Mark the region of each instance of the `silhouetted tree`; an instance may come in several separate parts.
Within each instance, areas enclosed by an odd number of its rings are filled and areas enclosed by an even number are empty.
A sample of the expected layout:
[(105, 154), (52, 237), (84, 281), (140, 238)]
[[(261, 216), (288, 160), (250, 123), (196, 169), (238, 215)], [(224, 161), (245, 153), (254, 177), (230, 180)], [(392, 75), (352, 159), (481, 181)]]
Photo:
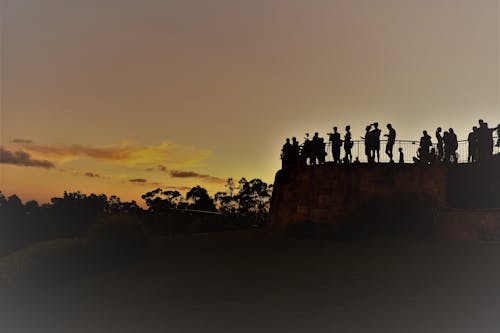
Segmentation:
[(217, 192), (214, 196), (214, 203), (218, 211), (227, 214), (234, 215), (237, 213), (239, 205), (237, 196), (235, 194), (237, 190), (237, 186), (234, 182), (233, 178), (228, 178), (225, 185), (226, 191), (224, 192)]
[(209, 195), (206, 189), (199, 186), (194, 187), (186, 194), (186, 198), (189, 206), (188, 207), (192, 209), (210, 211), (215, 211), (215, 207), (213, 199)]
[(161, 198), (162, 190), (161, 188), (156, 188), (158, 189), (153, 190), (142, 195), (141, 198), (145, 201), (147, 206), (150, 213), (159, 213), (164, 209), (166, 204), (165, 200)]
[(116, 214), (135, 215), (139, 215), (143, 212), (142, 208), (138, 206), (135, 200), (133, 200), (130, 202), (122, 202), (120, 198), (116, 195), (112, 195), (108, 198), (107, 205), (107, 212), (110, 214)]
[(185, 208), (186, 204), (185, 201), (180, 192), (176, 191), (163, 191), (160, 187), (141, 196), (145, 201), (149, 211), (154, 214), (158, 214), (165, 211), (169, 209)]
[(260, 179), (254, 179), (247, 181), (244, 177), (239, 181), (240, 189), (238, 195), (239, 209), (239, 213), (245, 216), (253, 216), (256, 222), (260, 223), (264, 222), (269, 211), (271, 192), (272, 194), (272, 187)]
[(180, 192), (176, 191), (166, 190), (168, 191), (163, 191), (162, 194), (164, 196), (167, 203), (168, 208), (183, 208), (187, 205), (183, 197)]
[(62, 232), (64, 236), (76, 235), (87, 229), (92, 224), (106, 213), (107, 201), (107, 196), (103, 194), (93, 194), (87, 195), (80, 192), (65, 192), (62, 198), (55, 197), (51, 199), (52, 204), (50, 207), (51, 212), (57, 216), (55, 222), (59, 225), (58, 230)]

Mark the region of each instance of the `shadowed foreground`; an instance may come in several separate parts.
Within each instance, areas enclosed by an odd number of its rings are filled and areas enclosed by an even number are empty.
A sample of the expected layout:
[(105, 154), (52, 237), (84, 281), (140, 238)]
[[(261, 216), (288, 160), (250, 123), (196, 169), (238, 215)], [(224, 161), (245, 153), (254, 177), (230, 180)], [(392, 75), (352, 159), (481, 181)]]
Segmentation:
[(257, 231), (214, 234), (167, 241), (143, 262), (69, 278), (57, 283), (50, 276), (57, 270), (57, 262), (47, 265), (46, 270), (34, 276), (25, 277), (23, 284), (1, 290), (0, 331), (5, 332), (338, 332), (500, 332), (500, 244), (446, 242), (425, 240), (368, 240), (344, 241), (290, 240)]

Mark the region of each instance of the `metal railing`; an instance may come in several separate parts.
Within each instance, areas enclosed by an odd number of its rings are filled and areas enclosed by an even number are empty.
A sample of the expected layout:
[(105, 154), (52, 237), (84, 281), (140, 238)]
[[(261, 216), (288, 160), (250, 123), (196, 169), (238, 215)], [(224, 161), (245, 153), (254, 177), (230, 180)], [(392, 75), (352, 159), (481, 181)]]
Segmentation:
[[(404, 159), (405, 163), (414, 163), (413, 158), (417, 157), (417, 153), (419, 146), (419, 140), (412, 141), (410, 140), (396, 140), (393, 149), (393, 160), (398, 163), (399, 159), (399, 148), (403, 148)], [(367, 158), (365, 154), (364, 140), (353, 140), (353, 146), (351, 151), (353, 158), (353, 162), (357, 157), (360, 162), (367, 162)], [(457, 155), (458, 163), (468, 163), (468, 140), (460, 140), (458, 143)], [(385, 151), (387, 140), (380, 140), (380, 163), (391, 161)], [(326, 162), (332, 162), (333, 160), (331, 145), (331, 142), (326, 142)], [(494, 154), (500, 153), (500, 147), (496, 146), (499, 137), (495, 136), (494, 141), (495, 145), (494, 150)], [(341, 152), (341, 159), (344, 158), (344, 150), (342, 147)], [(438, 151), (436, 142), (431, 146)]]

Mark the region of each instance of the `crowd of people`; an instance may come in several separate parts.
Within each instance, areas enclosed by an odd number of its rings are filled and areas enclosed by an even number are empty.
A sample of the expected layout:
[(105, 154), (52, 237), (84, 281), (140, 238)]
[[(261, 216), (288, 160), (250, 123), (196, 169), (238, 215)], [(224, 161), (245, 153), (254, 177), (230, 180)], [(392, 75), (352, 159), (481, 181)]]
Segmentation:
[[(443, 132), (442, 128), (438, 127), (435, 133), (436, 145), (432, 143), (432, 138), (427, 131), (423, 131), (423, 135), (420, 139), (417, 155), (412, 159), (416, 163), (432, 164), (437, 162), (452, 163), (458, 163), (458, 141), (457, 136), (452, 128)], [(281, 154), (283, 168), (301, 164), (317, 165), (325, 163), (327, 154), (325, 141), (317, 131), (311, 139), (307, 132), (303, 144), (300, 144), (294, 136), (291, 140), (287, 138)], [(500, 124), (495, 128), (489, 128), (486, 122), (479, 120), (479, 126), (474, 126), (468, 137), (468, 162), (472, 163), (487, 160), (493, 155), (494, 143), (493, 132), (497, 130), (499, 139), (495, 146), (500, 147)], [(343, 138), (335, 125), (331, 133), (327, 133), (330, 144), (333, 163), (341, 164), (360, 163), (358, 156), (353, 162), (352, 149), (354, 145), (349, 124), (346, 128)], [(368, 163), (380, 163), (381, 131), (378, 123), (373, 123), (365, 127), (365, 134), (361, 138), (364, 144), (364, 152)], [(394, 163), (394, 146), (396, 142), (396, 131), (391, 124), (386, 124), (387, 133), (383, 135), (387, 140), (384, 153), (389, 157), (389, 163)], [(405, 163), (404, 150), (399, 146), (399, 163)], [(344, 151), (343, 158), (341, 158), (342, 147)]]

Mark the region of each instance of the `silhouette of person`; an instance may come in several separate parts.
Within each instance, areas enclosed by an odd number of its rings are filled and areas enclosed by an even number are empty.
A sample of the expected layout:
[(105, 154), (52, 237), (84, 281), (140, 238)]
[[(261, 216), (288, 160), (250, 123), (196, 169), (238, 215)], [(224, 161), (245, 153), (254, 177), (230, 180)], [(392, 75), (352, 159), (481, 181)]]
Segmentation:
[(399, 162), (400, 164), (404, 164), (404, 155), (403, 150), (400, 146), (400, 148), (398, 148), (399, 154)]
[(329, 141), (331, 142), (332, 151), (332, 155), (334, 163), (339, 163), (341, 162), (340, 158), (340, 154), (343, 141), (342, 141), (340, 133), (337, 132), (337, 126), (333, 127), (333, 133), (328, 133), (329, 137)]
[(417, 156), (413, 158), (414, 163), (417, 163), (415, 164), (422, 162), (422, 154), (423, 150), (422, 147), (419, 147), (417, 150)]
[(384, 136), (388, 138), (388, 140), (386, 146), (385, 153), (389, 156), (390, 162), (390, 163), (394, 163), (393, 156), (393, 149), (395, 142), (396, 136), (396, 132), (392, 126), (391, 124), (387, 124), (386, 128), (387, 127), (389, 131), (389, 133), (388, 134), (384, 134)]
[(438, 127), (435, 134), (437, 141), (437, 151), (438, 155), (437, 158), (440, 162), (443, 158), (444, 154), (444, 149), (443, 138), (441, 134), (442, 129), (440, 128), (442, 127)]
[(457, 137), (452, 128), (448, 129), (450, 130), (444, 132), (443, 134), (444, 150), (444, 162), (448, 163), (452, 161), (455, 163), (459, 162), (458, 161), (456, 152), (458, 148), (458, 142)]
[(458, 141), (457, 137), (452, 128), (449, 128), (448, 133), (449, 133), (449, 137), (450, 153), (452, 159), (454, 163), (458, 163), (457, 153), (458, 145)]
[(320, 137), (321, 154), (320, 157), (321, 157), (320, 162), (322, 164), (324, 164), (326, 160), (326, 154), (327, 156), (326, 148), (326, 144), (323, 137)]
[(300, 147), (296, 137), (293, 137), (292, 140), (292, 147), (291, 151), (292, 153), (292, 157), (291, 162), (295, 165), (298, 163), (300, 155)]
[(311, 165), (315, 165), (320, 162), (321, 150), (321, 143), (318, 132), (315, 132), (315, 133), (311, 142), (311, 159), (310, 163)]
[(367, 125), (365, 129), (365, 136), (360, 139), (364, 139), (365, 153), (368, 163), (372, 163), (373, 161), (373, 157), (372, 153), (373, 149), (373, 138), (371, 130), (371, 125)]
[(303, 144), (301, 154), (301, 158), (304, 164), (308, 165), (308, 159), (310, 165), (312, 162), (312, 152), (311, 141), (309, 138), (309, 133), (306, 133), (306, 137)]
[(372, 124), (374, 128), (371, 132), (371, 134), (370, 138), (372, 142), (372, 144), (371, 142), (373, 154), (372, 159), (374, 162), (376, 157), (377, 163), (381, 162), (380, 161), (380, 139), (381, 131), (378, 127), (378, 122), (376, 122)]
[(433, 164), (437, 161), (437, 157), (436, 150), (433, 146), (433, 148), (431, 148), (429, 156), (428, 161), (429, 164)]
[(427, 161), (429, 156), (429, 150), (432, 145), (431, 138), (428, 134), (427, 131), (423, 130), (423, 135), (420, 140), (419, 152), (418, 150), (419, 155), (418, 157), (420, 161)]
[(472, 132), (469, 132), (467, 142), (468, 140), (468, 163), (472, 163), (476, 162), (477, 154), (477, 149), (478, 151), (477, 144), (478, 139), (477, 136), (478, 128), (477, 126), (473, 126)]
[(346, 133), (344, 137), (344, 149), (345, 153), (344, 162), (347, 163), (351, 163), (352, 161), (352, 155), (351, 151), (353, 146), (353, 143), (351, 139), (352, 137), (350, 131), (350, 127), (348, 124), (345, 129), (346, 131)]
[(316, 160), (318, 164), (324, 164), (326, 155), (324, 139), (320, 137), (319, 136), (318, 132), (316, 132), (313, 137), (312, 144), (313, 142), (313, 156), (314, 164), (316, 164)]
[(487, 160), (491, 158), (493, 153), (494, 142), (493, 137), (493, 132), (499, 129), (500, 127), (489, 129), (488, 124), (482, 120), (479, 120), (478, 137), (477, 135), (478, 141), (478, 160)]
[(282, 152), (281, 156), (282, 162), (282, 168), (286, 168), (290, 165), (290, 161), (292, 154), (292, 146), (289, 138), (286, 138), (286, 141), (282, 148)]

